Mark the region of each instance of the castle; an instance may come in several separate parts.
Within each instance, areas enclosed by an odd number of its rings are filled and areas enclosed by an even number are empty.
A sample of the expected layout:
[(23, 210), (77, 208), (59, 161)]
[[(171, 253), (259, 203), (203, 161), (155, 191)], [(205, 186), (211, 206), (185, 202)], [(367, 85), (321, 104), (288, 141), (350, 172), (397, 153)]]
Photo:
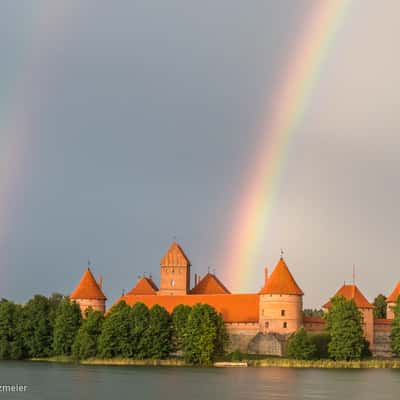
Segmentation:
[[(266, 269), (262, 288), (258, 293), (246, 294), (232, 294), (215, 275), (209, 272), (204, 277), (194, 274), (194, 286), (191, 288), (191, 263), (179, 244), (174, 242), (160, 262), (160, 288), (155, 283), (151, 277), (141, 277), (130, 291), (119, 298), (116, 303), (124, 301), (131, 306), (137, 302), (145, 303), (149, 308), (156, 304), (162, 305), (169, 313), (179, 304), (192, 305), (199, 303), (209, 304), (222, 314), (230, 337), (230, 347), (248, 353), (282, 355), (288, 335), (303, 327), (308, 331), (319, 332), (326, 330), (325, 319), (318, 317), (306, 317), (303, 313), (303, 292), (295, 280), (282, 255), (270, 276)], [(354, 301), (364, 317), (364, 332), (373, 353), (378, 356), (390, 356), (390, 335), (393, 312), (391, 308), (400, 294), (400, 282), (387, 299), (387, 319), (375, 319), (372, 305), (356, 285), (343, 285), (336, 293)], [(82, 311), (90, 307), (104, 313), (106, 309), (106, 297), (102, 290), (102, 279), (97, 283), (89, 267), (70, 298), (79, 303)], [(326, 312), (332, 303), (328, 302), (322, 308)]]

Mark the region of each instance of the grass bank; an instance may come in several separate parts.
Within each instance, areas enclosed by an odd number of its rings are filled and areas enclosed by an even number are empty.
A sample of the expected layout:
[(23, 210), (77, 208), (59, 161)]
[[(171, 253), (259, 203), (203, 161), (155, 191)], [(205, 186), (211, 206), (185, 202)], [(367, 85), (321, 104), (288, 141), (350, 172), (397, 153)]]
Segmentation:
[(328, 369), (341, 368), (356, 369), (367, 368), (371, 369), (376, 368), (391, 368), (395, 369), (400, 368), (400, 359), (372, 359), (357, 361), (344, 361), (322, 360), (298, 360), (279, 358), (265, 358), (263, 359), (252, 359), (246, 360), (249, 366), (256, 367), (270, 367), (293, 368), (324, 368)]
[(146, 359), (142, 360), (128, 359), (99, 359), (95, 358), (95, 359), (80, 360), (80, 364), (85, 365), (121, 365), (144, 366), (188, 366), (183, 360), (177, 359), (166, 359), (162, 360)]
[(162, 360), (148, 359), (141, 360), (129, 359), (121, 359), (117, 358), (111, 359), (106, 359), (94, 358), (83, 360), (76, 360), (75, 358), (66, 356), (57, 356), (53, 357), (32, 358), (28, 361), (40, 362), (69, 363), (73, 363), (83, 365), (120, 365), (143, 366), (189, 366), (183, 360), (179, 359), (166, 359)]
[[(257, 358), (249, 357), (243, 357), (242, 362), (246, 363), (250, 367), (302, 368), (348, 369), (381, 369), (385, 368), (390, 369), (400, 369), (400, 359), (370, 359), (359, 361), (344, 361), (322, 360), (297, 360), (274, 357), (267, 357), (261, 358), (259, 355)], [(31, 361), (44, 362), (69, 363), (74, 363), (82, 365), (102, 365), (137, 366), (178, 366), (183, 367), (192, 365), (186, 363), (181, 359), (175, 358), (171, 359), (159, 360), (147, 359), (143, 360), (125, 359), (100, 359), (96, 358), (78, 361), (71, 357), (49, 357), (47, 358), (36, 358), (30, 359)], [(223, 366), (229, 367), (228, 364)]]

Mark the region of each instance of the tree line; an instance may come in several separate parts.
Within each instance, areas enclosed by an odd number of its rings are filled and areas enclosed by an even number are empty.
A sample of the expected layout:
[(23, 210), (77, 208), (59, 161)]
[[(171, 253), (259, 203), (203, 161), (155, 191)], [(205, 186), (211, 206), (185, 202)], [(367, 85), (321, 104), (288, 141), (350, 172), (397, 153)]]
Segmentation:
[(48, 298), (37, 294), (23, 306), (4, 299), (0, 300), (0, 359), (21, 359), (57, 356), (68, 356), (76, 359), (101, 358), (163, 359), (175, 355), (181, 355), (187, 363), (206, 365), (223, 355), (224, 348), (229, 340), (222, 317), (213, 307), (205, 304), (197, 304), (192, 307), (179, 304), (170, 315), (162, 306), (155, 305), (149, 309), (144, 303), (136, 303), (132, 308), (123, 301), (117, 304), (105, 315), (90, 308), (82, 315), (78, 304), (59, 294), (54, 294)]
[[(149, 309), (144, 303), (136, 303), (132, 308), (124, 302), (119, 302), (105, 316), (100, 312), (89, 309), (82, 315), (78, 304), (59, 294), (48, 297), (36, 295), (23, 306), (4, 299), (0, 300), (0, 359), (21, 359), (57, 356), (68, 356), (76, 359), (103, 358), (162, 359), (177, 355), (183, 357), (187, 363), (206, 365), (223, 356), (225, 348), (229, 340), (222, 316), (212, 307), (206, 304), (197, 304), (193, 306), (178, 305), (170, 315), (162, 306), (155, 305)], [(356, 360), (370, 356), (369, 345), (364, 336), (363, 327), (363, 317), (353, 300), (348, 300), (341, 296), (337, 296), (332, 299), (332, 306), (323, 317), (327, 323), (327, 333), (311, 333), (301, 329), (289, 337), (286, 348), (286, 356), (295, 359), (311, 359)], [(400, 297), (394, 307), (394, 320), (392, 321), (391, 348), (395, 355), (400, 356)], [(378, 305), (383, 312), (383, 301), (379, 298)]]
[[(302, 328), (291, 336), (288, 341), (286, 349), (286, 356), (289, 358), (300, 359), (316, 359), (329, 358), (335, 360), (359, 360), (371, 356), (369, 349), (369, 343), (365, 338), (363, 328), (363, 315), (357, 307), (353, 299), (345, 299), (342, 295), (336, 296), (332, 299), (332, 306), (329, 310), (323, 317), (326, 321), (327, 325), (327, 333), (311, 333), (307, 332)], [(391, 333), (390, 337), (391, 341), (391, 350), (396, 356), (400, 356), (400, 297), (399, 297), (394, 308), (394, 319), (392, 323)], [(374, 302), (374, 318), (386, 318), (386, 299), (383, 295), (379, 295)]]

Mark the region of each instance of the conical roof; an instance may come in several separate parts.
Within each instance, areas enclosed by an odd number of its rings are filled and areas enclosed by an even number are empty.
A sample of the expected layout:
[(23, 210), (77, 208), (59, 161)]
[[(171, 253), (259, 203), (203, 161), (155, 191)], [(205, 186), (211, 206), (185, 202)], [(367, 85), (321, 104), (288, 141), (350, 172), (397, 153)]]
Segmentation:
[(387, 302), (390, 303), (395, 303), (400, 295), (400, 282), (399, 282), (393, 291), (387, 299)]
[(197, 284), (190, 292), (192, 294), (230, 294), (230, 292), (214, 274), (207, 273)]
[(128, 295), (153, 295), (157, 294), (158, 290), (157, 286), (156, 285), (152, 279), (147, 277), (143, 277), (138, 280), (138, 281), (135, 287), (129, 292), (128, 291)]
[[(369, 303), (369, 302), (360, 290), (356, 285), (348, 285), (344, 284), (337, 292), (334, 296), (338, 296), (341, 295), (347, 299), (353, 299), (358, 308), (373, 308), (373, 305)], [(330, 301), (324, 305), (323, 308), (330, 308), (332, 305), (331, 301)]]
[(182, 249), (177, 242), (173, 242), (169, 249), (162, 259), (160, 263), (161, 267), (189, 267), (191, 264), (189, 260)]
[(281, 257), (276, 266), (274, 270), (259, 293), (262, 294), (275, 294), (298, 295), (302, 295), (304, 294), (296, 282), (288, 268), (283, 258)]
[(68, 297), (71, 299), (88, 299), (107, 300), (104, 294), (95, 279), (90, 269), (91, 268), (87, 268), (74, 292)]

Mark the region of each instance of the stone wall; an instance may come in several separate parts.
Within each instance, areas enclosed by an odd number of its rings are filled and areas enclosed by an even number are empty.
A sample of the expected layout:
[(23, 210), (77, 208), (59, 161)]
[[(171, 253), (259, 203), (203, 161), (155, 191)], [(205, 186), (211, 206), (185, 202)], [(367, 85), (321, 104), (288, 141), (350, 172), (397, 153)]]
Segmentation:
[(248, 354), (274, 355), (275, 356), (283, 356), (285, 351), (285, 347), (288, 335), (282, 335), (274, 333), (259, 333), (250, 341), (248, 348)]
[(253, 329), (246, 330), (232, 329), (228, 328), (229, 344), (226, 349), (229, 353), (238, 350), (243, 353), (248, 354), (272, 355), (279, 356), (283, 356), (287, 335), (283, 335), (272, 333), (262, 333), (258, 332)]
[[(227, 349), (228, 353), (239, 349), (241, 353), (253, 354), (283, 356), (288, 336), (276, 333), (265, 333), (259, 332), (259, 327), (258, 323), (237, 323), (233, 324), (227, 324), (227, 330), (230, 340)], [(372, 352), (374, 357), (393, 357), (390, 346), (391, 321), (386, 319), (376, 319), (374, 322), (374, 333), (372, 347)], [(304, 328), (310, 332), (324, 332), (326, 329), (326, 323), (321, 317), (304, 317)]]
[(391, 330), (391, 320), (377, 319), (379, 320), (375, 320), (374, 327), (374, 337), (373, 356), (378, 357), (392, 357), (393, 355), (391, 351), (391, 342), (390, 338)]

